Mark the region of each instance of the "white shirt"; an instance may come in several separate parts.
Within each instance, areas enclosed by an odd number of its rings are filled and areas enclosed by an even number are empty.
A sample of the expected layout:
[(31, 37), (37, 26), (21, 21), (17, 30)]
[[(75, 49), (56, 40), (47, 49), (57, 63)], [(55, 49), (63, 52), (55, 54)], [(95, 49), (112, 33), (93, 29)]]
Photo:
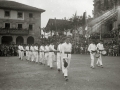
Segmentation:
[(55, 45), (49, 45), (49, 51), (55, 51), (54, 46)]
[(45, 51), (49, 51), (49, 46), (45, 46)]
[(29, 50), (29, 46), (25, 46), (27, 47), (24, 49)]
[(97, 46), (94, 44), (90, 44), (88, 47), (88, 51), (91, 52), (92, 51), (96, 51), (97, 50)]
[(99, 43), (98, 42), (97, 47), (99, 50), (104, 50), (104, 48), (103, 44)]
[(38, 51), (38, 46), (34, 46), (34, 50), (37, 51)]
[(57, 48), (58, 49), (56, 50), (61, 52), (61, 44), (59, 44)]
[(34, 51), (34, 49), (32, 45), (30, 48), (31, 51)]
[(19, 44), (18, 49), (21, 50), (21, 45), (20, 46)]
[(22, 45), (20, 50), (24, 50), (23, 46)]
[(44, 46), (40, 46), (39, 51), (44, 51)]
[(71, 52), (72, 50), (72, 44), (70, 43), (67, 44), (66, 42), (62, 44), (61, 47), (62, 53), (67, 52)]

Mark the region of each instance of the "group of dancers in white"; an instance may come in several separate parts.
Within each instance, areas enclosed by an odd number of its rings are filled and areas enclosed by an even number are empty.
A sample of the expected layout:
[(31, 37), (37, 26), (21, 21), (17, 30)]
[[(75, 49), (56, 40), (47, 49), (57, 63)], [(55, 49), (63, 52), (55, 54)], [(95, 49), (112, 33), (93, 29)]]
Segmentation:
[(93, 70), (95, 68), (94, 63), (95, 57), (98, 59), (96, 63), (97, 66), (103, 68), (102, 57), (102, 55), (106, 55), (107, 51), (106, 53), (103, 43), (103, 42), (101, 39), (97, 45), (96, 46), (94, 39), (88, 47), (88, 51), (90, 52), (91, 64), (90, 66)]
[(56, 59), (57, 63), (57, 69), (59, 73), (61, 71), (63, 74), (66, 81), (68, 81), (68, 69), (70, 65), (71, 57), (72, 44), (70, 42), (70, 37), (67, 37), (63, 39), (64, 40), (59, 41), (59, 43), (57, 47), (57, 50), (55, 50), (54, 45), (53, 43), (48, 44), (47, 42), (46, 45), (41, 44), (39, 47), (37, 44), (33, 45), (26, 45), (24, 48), (23, 45), (19, 45), (18, 47), (19, 59), (23, 60), (24, 52), (26, 53), (26, 60), (33, 62), (39, 63), (45, 65), (46, 65), (52, 69), (54, 65), (53, 64), (53, 63), (55, 59), (55, 53), (57, 53), (57, 61)]
[[(19, 57), (22, 61), (23, 60), (24, 52), (26, 52), (26, 60), (33, 62), (39, 63), (45, 65), (46, 65), (52, 69), (53, 67), (53, 63), (55, 59), (55, 53), (58, 53), (56, 54), (57, 58), (57, 68), (58, 72), (62, 72), (66, 81), (68, 81), (68, 69), (70, 65), (71, 58), (72, 44), (70, 42), (70, 37), (67, 37), (63, 39), (64, 40), (59, 41), (59, 43), (57, 47), (57, 50), (55, 50), (54, 45), (53, 43), (48, 44), (47, 42), (46, 45), (41, 44), (39, 47), (36, 43), (36, 45), (26, 45), (25, 49), (22, 45), (19, 45), (18, 47)], [(90, 52), (90, 56), (91, 62), (90, 66), (93, 70), (95, 68), (94, 63), (95, 55), (98, 59), (96, 65), (103, 68), (102, 58), (102, 54), (106, 54), (103, 44), (103, 42), (101, 39), (100, 42), (96, 45), (94, 41), (91, 42), (88, 47), (88, 51)]]

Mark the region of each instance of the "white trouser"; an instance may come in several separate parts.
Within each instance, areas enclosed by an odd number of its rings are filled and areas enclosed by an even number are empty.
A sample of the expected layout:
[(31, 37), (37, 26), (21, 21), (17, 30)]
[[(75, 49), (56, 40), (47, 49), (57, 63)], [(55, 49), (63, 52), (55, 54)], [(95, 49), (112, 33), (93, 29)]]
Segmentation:
[(55, 52), (49, 52), (49, 63), (51, 69), (53, 66), (54, 53)]
[(18, 50), (18, 55), (20, 59), (21, 56), (21, 50)]
[(39, 55), (39, 61), (40, 63), (44, 63), (44, 52), (40, 52)]
[(40, 55), (39, 62), (45, 64), (45, 57), (44, 52), (40, 52), (39, 57)]
[(47, 65), (50, 66), (49, 59), (49, 53), (47, 52), (45, 52), (45, 60), (47, 61)]
[(42, 52), (42, 63), (45, 64), (46, 62), (45, 58), (45, 54), (46, 53)]
[(26, 60), (28, 60), (29, 55), (29, 51), (26, 51)]
[[(63, 54), (62, 57), (62, 71), (64, 75), (64, 76), (68, 76), (68, 69), (70, 65), (71, 58), (71, 54)], [(63, 59), (65, 59), (68, 64), (68, 66), (66, 67), (64, 67), (64, 63)]]
[(62, 67), (61, 57), (61, 53), (59, 51), (57, 54), (57, 69), (61, 69)]
[(94, 67), (94, 58), (95, 60), (94, 56), (95, 58), (95, 53), (90, 53), (91, 62), (91, 66)]
[(53, 61), (56, 61), (55, 53), (53, 51), (53, 55), (52, 58), (53, 56)]
[(102, 56), (100, 52), (100, 57), (98, 59), (96, 64), (99, 65), (97, 64), (103, 65), (102, 62)]
[(20, 56), (21, 60), (23, 60), (24, 52), (25, 51), (21, 51)]
[(34, 51), (33, 54), (33, 61), (36, 61), (36, 51)]
[(29, 53), (28, 60), (31, 61), (32, 52), (30, 50)]
[(39, 50), (38, 57), (38, 62), (41, 62), (41, 52)]
[(33, 50), (31, 53), (31, 61), (34, 61), (34, 56), (35, 54)]
[(35, 62), (38, 62), (38, 51), (36, 51), (35, 54), (34, 58), (35, 56)]

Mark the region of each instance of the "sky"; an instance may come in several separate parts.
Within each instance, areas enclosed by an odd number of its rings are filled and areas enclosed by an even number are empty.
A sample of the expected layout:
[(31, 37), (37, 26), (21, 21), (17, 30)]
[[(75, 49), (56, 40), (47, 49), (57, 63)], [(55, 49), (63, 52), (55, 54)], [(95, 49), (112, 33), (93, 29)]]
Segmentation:
[(84, 14), (82, 13), (86, 11), (87, 13), (87, 15), (91, 15), (92, 17), (93, 4), (93, 0), (8, 0), (10, 1), (14, 1), (29, 5), (35, 7), (42, 9), (43, 9), (46, 11), (42, 13), (41, 16), (41, 26), (42, 28), (46, 26), (48, 21), (51, 17), (51, 19), (57, 18), (55, 19), (61, 19), (65, 18), (68, 19), (72, 17), (75, 13), (76, 11), (78, 16), (80, 16)]

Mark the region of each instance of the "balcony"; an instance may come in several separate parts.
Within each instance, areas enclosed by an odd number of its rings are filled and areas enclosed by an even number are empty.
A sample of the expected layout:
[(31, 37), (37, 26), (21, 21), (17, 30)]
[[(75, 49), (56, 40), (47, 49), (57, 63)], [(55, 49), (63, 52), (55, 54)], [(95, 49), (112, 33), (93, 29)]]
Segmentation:
[(29, 34), (29, 30), (25, 29), (15, 29), (9, 28), (11, 29), (0, 28), (0, 35), (28, 35)]

